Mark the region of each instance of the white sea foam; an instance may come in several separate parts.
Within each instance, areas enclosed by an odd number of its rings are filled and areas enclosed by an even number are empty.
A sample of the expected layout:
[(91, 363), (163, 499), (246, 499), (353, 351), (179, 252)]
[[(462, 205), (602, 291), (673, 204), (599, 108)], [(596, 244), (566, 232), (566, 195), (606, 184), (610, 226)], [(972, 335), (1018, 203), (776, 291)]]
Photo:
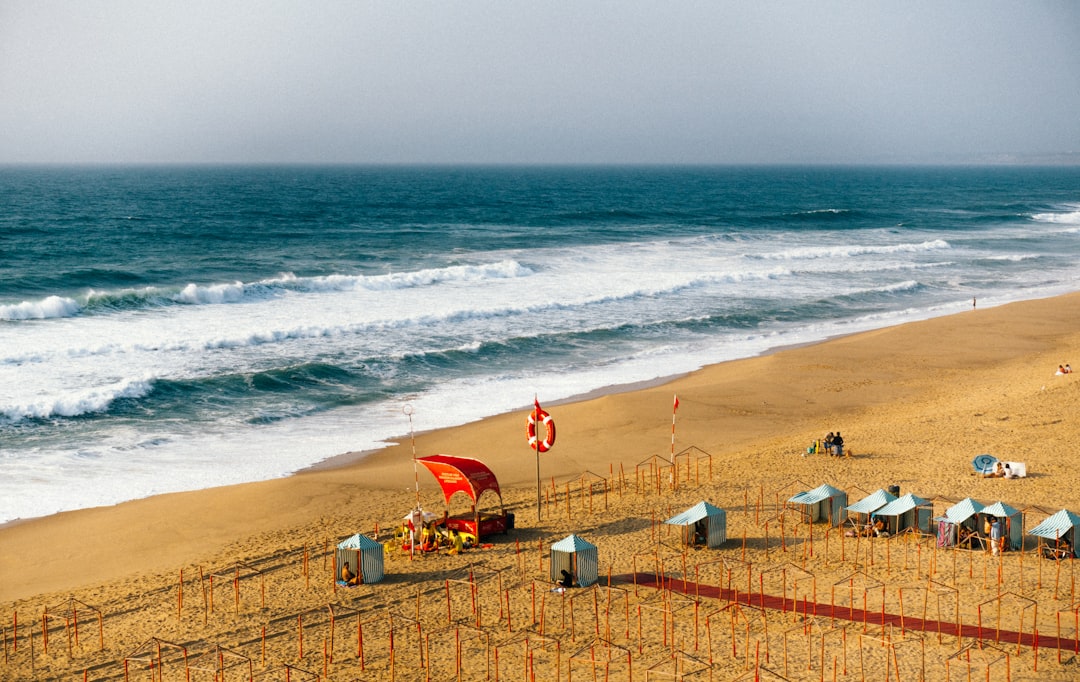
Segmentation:
[(950, 248), (950, 244), (946, 240), (939, 239), (918, 243), (908, 243), (888, 245), (846, 245), (824, 246), (808, 246), (771, 253), (753, 255), (749, 257), (786, 260), (835, 258), (849, 258), (854, 256), (909, 253), (941, 250)]
[(1067, 206), (1067, 210), (1059, 212), (1049, 212), (1033, 214), (1030, 218), (1038, 222), (1057, 224), (1076, 225), (1080, 225), (1080, 206), (1077, 205)]
[(17, 304), (0, 305), (0, 320), (7, 320), (12, 321), (57, 318), (68, 317), (76, 315), (82, 310), (82, 306), (73, 299), (52, 295), (40, 301), (24, 301)]
[[(575, 352), (541, 372), (530, 366), (471, 373), (409, 389), (419, 430), (451, 426), (524, 406), (535, 393), (544, 401), (557, 401), (600, 387), (644, 381), (767, 350), (968, 308), (972, 291), (965, 287), (980, 260), (1014, 257), (976, 240), (930, 239), (915, 242), (884, 230), (802, 235), (797, 231), (730, 237), (711, 236), (567, 248), (553, 247), (469, 255), (475, 262), (376, 275), (280, 276), (263, 280), (112, 293), (134, 304), (29, 324), (0, 325), (0, 412), (9, 420), (79, 417), (80, 438), (45, 449), (25, 448), (4, 472), (13, 472), (0, 497), (0, 520), (114, 502), (145, 495), (282, 476), (340, 452), (375, 448), (409, 428), (400, 407), (406, 396), (313, 413), (284, 400), (249, 414), (208, 413), (207, 421), (188, 426), (163, 419), (150, 430), (94, 424), (121, 399), (155, 398), (154, 386), (170, 382), (186, 385), (320, 362), (349, 367), (389, 386), (406, 366), (457, 361), (439, 354), (490, 352), (494, 348), (566, 338)], [(1022, 297), (1048, 295), (1076, 280), (1065, 273), (1048, 277), (1044, 268), (1002, 268), (1011, 279), (1003, 289)], [(754, 319), (757, 309), (782, 300), (785, 310), (820, 301), (857, 311), (829, 319)], [(752, 328), (739, 330), (678, 331), (680, 323), (730, 315), (750, 318)], [(581, 351), (577, 340), (598, 331), (616, 340), (618, 352)], [(977, 291), (981, 308), (1009, 297)], [(625, 328), (663, 330), (651, 338), (633, 338)], [(1013, 227), (1007, 238), (1025, 235)]]
[(41, 401), (18, 404), (0, 405), (0, 415), (7, 420), (14, 421), (27, 418), (42, 419), (54, 417), (72, 417), (105, 411), (118, 399), (143, 397), (151, 391), (153, 382), (147, 378), (132, 379), (128, 378), (108, 385), (86, 388), (51, 397)]

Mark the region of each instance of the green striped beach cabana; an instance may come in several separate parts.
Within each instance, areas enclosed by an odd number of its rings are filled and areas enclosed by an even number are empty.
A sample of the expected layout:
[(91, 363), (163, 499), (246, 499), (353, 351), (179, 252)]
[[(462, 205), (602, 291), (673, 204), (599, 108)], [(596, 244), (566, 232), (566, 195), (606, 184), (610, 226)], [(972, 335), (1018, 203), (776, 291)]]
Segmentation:
[(1022, 548), (1023, 540), (1023, 517), (1022, 512), (1000, 501), (983, 508), (982, 512), (983, 516), (991, 516), (1005, 520), (1006, 524), (1005, 532), (1012, 550), (1018, 550)]
[(382, 580), (384, 576), (384, 550), (383, 545), (362, 534), (357, 533), (338, 544), (336, 554), (336, 563), (338, 574), (347, 561), (355, 573), (361, 577), (361, 581), (366, 584), (376, 583)]
[(891, 502), (895, 501), (897, 497), (883, 489), (879, 489), (846, 508), (847, 513), (855, 515), (857, 524), (860, 526), (864, 525), (868, 517), (882, 507)]
[(847, 493), (827, 484), (824, 484), (812, 490), (800, 492), (790, 498), (786, 506), (800, 509), (812, 523), (822, 518), (835, 526), (841, 526), (846, 519)]
[(896, 534), (913, 527), (921, 533), (931, 534), (931, 526), (933, 513), (930, 501), (908, 493), (885, 505), (871, 515), (885, 519), (890, 534)]
[(702, 500), (696, 505), (666, 520), (666, 524), (682, 526), (681, 532), (683, 545), (693, 545), (699, 530), (701, 536), (705, 537), (707, 548), (717, 548), (727, 540), (726, 531), (726, 511)]
[(556, 582), (560, 580), (562, 570), (566, 570), (572, 575), (577, 586), (582, 587), (588, 587), (598, 581), (598, 554), (597, 547), (576, 535), (572, 534), (550, 546), (550, 579)]
[(1077, 549), (1076, 536), (1077, 530), (1080, 525), (1080, 516), (1067, 510), (1062, 509), (1033, 528), (1028, 534), (1054, 541), (1063, 537), (1067, 540), (1072, 548), (1074, 557)]
[(958, 539), (958, 530), (960, 526), (965, 525), (971, 530), (979, 532), (979, 517), (984, 508), (982, 504), (971, 498), (965, 498), (947, 509), (943, 517), (935, 518), (938, 524), (937, 531), (937, 546), (941, 547), (956, 546)]

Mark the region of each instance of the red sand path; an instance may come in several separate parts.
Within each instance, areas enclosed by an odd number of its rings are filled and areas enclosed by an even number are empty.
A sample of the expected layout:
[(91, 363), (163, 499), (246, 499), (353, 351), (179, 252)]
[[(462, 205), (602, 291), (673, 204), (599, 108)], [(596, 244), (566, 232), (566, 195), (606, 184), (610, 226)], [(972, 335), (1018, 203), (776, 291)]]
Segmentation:
[[(837, 606), (805, 600), (795, 601), (787, 598), (758, 593), (749, 594), (745, 592), (670, 578), (662, 586), (668, 590), (692, 596), (700, 596), (733, 601), (753, 607), (784, 611), (791, 611), (822, 618), (831, 618), (874, 625), (890, 625), (908, 630), (940, 633), (944, 635), (955, 636), (957, 632), (956, 622), (931, 620), (905, 615), (902, 620), (900, 615), (878, 611), (865, 610), (851, 606)], [(1069, 639), (1038, 634), (1037, 639), (1035, 633), (997, 630), (990, 624), (980, 629), (977, 624), (964, 624), (960, 627), (961, 637), (977, 640), (981, 638), (984, 642), (996, 642), (1031, 647), (1037, 642), (1038, 648), (1053, 648), (1080, 653), (1080, 636)], [(660, 588), (655, 574), (638, 572), (636, 576), (636, 583), (639, 587)], [(616, 577), (621, 581), (632, 584), (635, 579), (633, 573)]]

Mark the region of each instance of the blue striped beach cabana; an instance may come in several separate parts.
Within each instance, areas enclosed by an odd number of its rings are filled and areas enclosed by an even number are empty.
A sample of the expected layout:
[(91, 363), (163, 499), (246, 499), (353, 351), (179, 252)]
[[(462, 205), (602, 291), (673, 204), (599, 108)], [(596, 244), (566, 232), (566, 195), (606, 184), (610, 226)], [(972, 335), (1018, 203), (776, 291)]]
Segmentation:
[(572, 534), (561, 540), (552, 544), (550, 548), (550, 577), (552, 581), (558, 581), (561, 577), (561, 571), (566, 570), (573, 576), (577, 587), (588, 587), (598, 581), (598, 554), (596, 546), (590, 543), (576, 535)]
[(696, 505), (666, 520), (666, 524), (682, 526), (681, 532), (683, 545), (694, 545), (695, 537), (699, 535), (705, 538), (705, 543), (708, 548), (717, 548), (727, 540), (726, 531), (726, 511), (707, 502), (701, 501)]
[(822, 519), (829, 521), (833, 526), (841, 526), (847, 517), (846, 507), (847, 501), (847, 493), (827, 484), (824, 484), (815, 489), (798, 493), (788, 500), (787, 506), (801, 509), (808, 519), (812, 522)]
[(979, 526), (979, 516), (983, 510), (983, 505), (972, 498), (965, 498), (947, 509), (943, 517), (934, 518), (937, 523), (937, 547), (956, 546), (958, 539), (958, 529), (963, 524), (971, 530), (978, 532)]
[(1023, 538), (1023, 517), (1022, 512), (1000, 501), (982, 509), (983, 516), (992, 516), (1000, 519), (1004, 519), (1006, 524), (1005, 533), (1009, 541), (1009, 547), (1013, 550), (1018, 550), (1022, 548)]
[(369, 584), (381, 581), (384, 576), (384, 550), (383, 545), (362, 534), (357, 533), (338, 544), (336, 554), (336, 565), (339, 573), (345, 562), (349, 562), (350, 566), (354, 572), (360, 576), (363, 583)]
[(1046, 519), (1031, 530), (1028, 534), (1053, 541), (1063, 537), (1070, 543), (1075, 557), (1077, 547), (1076, 538), (1077, 530), (1080, 526), (1080, 516), (1072, 512), (1063, 509)]
[(854, 514), (859, 525), (862, 525), (866, 520), (863, 516), (869, 516), (885, 505), (896, 500), (898, 498), (882, 488), (854, 503), (845, 509), (850, 514)]
[(933, 513), (931, 502), (912, 494), (908, 493), (885, 505), (874, 512), (872, 516), (884, 519), (891, 534), (895, 534), (913, 527), (920, 532), (930, 534)]

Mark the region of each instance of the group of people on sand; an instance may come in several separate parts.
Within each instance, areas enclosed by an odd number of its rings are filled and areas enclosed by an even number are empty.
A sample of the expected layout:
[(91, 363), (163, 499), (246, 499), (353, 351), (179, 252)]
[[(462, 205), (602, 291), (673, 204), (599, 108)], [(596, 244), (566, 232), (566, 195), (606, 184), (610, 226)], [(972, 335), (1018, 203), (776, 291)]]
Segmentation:
[(1059, 366), (1055, 374), (1058, 375), (1063, 375), (1072, 373), (1071, 365), (1067, 363), (1064, 365), (1059, 365)]
[(844, 440), (838, 430), (834, 435), (833, 431), (828, 433), (823, 442), (826, 453), (835, 456), (843, 456), (843, 452)]
[(814, 441), (807, 449), (807, 454), (814, 454), (823, 453), (835, 456), (843, 456), (844, 449), (844, 440), (839, 431), (834, 433), (830, 431), (824, 439)]
[[(437, 552), (441, 549), (448, 549), (448, 554), (456, 555), (474, 546), (472, 538), (456, 530), (448, 527), (448, 515), (444, 514), (443, 519), (423, 522), (419, 532), (407, 522), (398, 528), (397, 535), (405, 542), (402, 546), (403, 551), (417, 550), (427, 553)], [(410, 548), (410, 539), (415, 543)]]
[(1073, 557), (1073, 549), (1067, 537), (1062, 536), (1057, 538), (1053, 544), (1047, 543), (1042, 546), (1042, 551), (1045, 558), (1056, 560), (1061, 560)]
[(882, 518), (878, 517), (868, 517), (866, 523), (855, 530), (850, 530), (845, 534), (849, 537), (889, 537), (888, 526)]
[(1017, 472), (1013, 470), (1008, 462), (996, 461), (992, 470), (983, 473), (983, 478), (1004, 478), (1009, 479), (1020, 478)]

